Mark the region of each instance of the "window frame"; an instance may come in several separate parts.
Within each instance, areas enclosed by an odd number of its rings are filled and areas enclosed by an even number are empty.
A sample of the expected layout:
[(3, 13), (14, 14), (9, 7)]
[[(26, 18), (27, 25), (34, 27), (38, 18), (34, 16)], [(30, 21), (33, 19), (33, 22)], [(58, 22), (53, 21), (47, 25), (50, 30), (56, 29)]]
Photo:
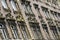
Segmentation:
[[(1, 1), (2, 6), (4, 9), (8, 9), (7, 1), (5, 0), (4, 1), (2, 0)], [(2, 4), (2, 2), (3, 2), (3, 3)], [(6, 7), (5, 8), (5, 6), (6, 6)]]

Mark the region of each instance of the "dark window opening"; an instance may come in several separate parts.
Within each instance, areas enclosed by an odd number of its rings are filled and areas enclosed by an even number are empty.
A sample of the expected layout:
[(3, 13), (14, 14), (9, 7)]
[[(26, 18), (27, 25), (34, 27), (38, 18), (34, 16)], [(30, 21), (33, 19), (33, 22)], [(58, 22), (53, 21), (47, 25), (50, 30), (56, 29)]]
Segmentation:
[(10, 30), (11, 28), (12, 34), (14, 39), (19, 39), (18, 32), (15, 21), (11, 20), (7, 20)]
[(21, 31), (22, 35), (24, 39), (25, 40), (29, 40), (31, 37), (28, 30), (27, 25), (26, 27), (25, 22), (18, 22), (19, 27)]
[(30, 14), (34, 15), (34, 13), (33, 12), (29, 1), (24, 2), (26, 3), (22, 3), (22, 7), (24, 8), (25, 12), (26, 15), (30, 15)]
[(58, 33), (56, 27), (57, 26), (52, 26), (50, 27), (51, 31), (51, 32), (55, 40), (59, 39), (58, 38)]
[(3, 23), (1, 19), (0, 22), (1, 20), (0, 25), (0, 34), (3, 40), (4, 39), (9, 39), (9, 35), (6, 27), (4, 21)]
[(51, 19), (51, 16), (48, 10), (48, 8), (42, 7), (41, 7), (44, 14), (46, 18)]
[(37, 11), (38, 17), (41, 17), (40, 10), (39, 12), (40, 8), (39, 9), (38, 4), (33, 4), (36, 11)]
[(30, 23), (30, 26), (35, 38), (40, 39), (42, 39), (43, 38), (41, 33), (39, 24), (37, 23)]

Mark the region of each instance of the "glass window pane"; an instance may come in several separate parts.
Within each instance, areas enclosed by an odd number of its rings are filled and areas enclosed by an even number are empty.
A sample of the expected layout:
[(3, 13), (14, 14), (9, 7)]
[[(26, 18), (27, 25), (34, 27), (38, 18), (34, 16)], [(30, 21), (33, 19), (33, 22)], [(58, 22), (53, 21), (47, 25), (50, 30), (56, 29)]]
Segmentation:
[(13, 9), (13, 10), (17, 11), (16, 4), (16, 3), (12, 0), (10, 2)]
[(50, 37), (47, 29), (44, 29), (45, 34), (48, 40), (50, 39)]
[(28, 11), (29, 11), (30, 14), (33, 14), (32, 10), (30, 5), (26, 6)]
[(11, 28), (14, 38), (18, 38), (18, 33), (16, 27), (17, 26), (11, 26)]
[(2, 6), (7, 9), (8, 8), (5, 0), (1, 0)]
[(47, 8), (43, 7), (42, 6), (42, 11), (43, 11), (46, 18), (51, 18), (51, 17)]
[(42, 39), (42, 35), (40, 30), (40, 26), (39, 28), (38, 24), (29, 24), (31, 25), (31, 29), (35, 38), (40, 39)]
[(29, 13), (28, 10), (27, 10), (25, 5), (23, 6), (26, 13)]
[(34, 7), (37, 12), (38, 15), (41, 16), (39, 9), (38, 4), (34, 4)]
[(56, 28), (52, 27), (54, 28), (51, 28), (51, 32), (55, 40), (59, 39), (58, 38), (58, 34)]
[(7, 39), (8, 39), (8, 36), (7, 31), (5, 27), (5, 26), (0, 25), (0, 29), (2, 36), (2, 38)]
[(28, 34), (27, 34), (25, 26), (23, 26), (25, 27), (21, 26), (22, 33), (25, 40), (28, 40)]
[(31, 29), (33, 33), (35, 38), (38, 38), (38, 36), (36, 32), (36, 29), (33, 27), (31, 27)]
[(22, 4), (21, 2), (22, 6), (23, 7), (24, 7), (25, 12), (29, 14), (33, 14), (30, 3), (29, 2), (25, 2)]

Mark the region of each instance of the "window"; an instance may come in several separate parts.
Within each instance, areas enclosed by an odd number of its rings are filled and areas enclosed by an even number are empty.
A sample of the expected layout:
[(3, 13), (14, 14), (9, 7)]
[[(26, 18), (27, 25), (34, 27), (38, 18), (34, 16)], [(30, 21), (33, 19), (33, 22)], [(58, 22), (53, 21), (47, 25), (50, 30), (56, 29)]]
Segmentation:
[(7, 15), (6, 13), (6, 18), (9, 19), (13, 19), (13, 17), (9, 12)]
[(27, 1), (23, 3), (22, 4), (23, 9), (24, 7), (25, 13), (29, 14), (33, 14), (30, 3), (29, 1)]
[(51, 11), (51, 13), (53, 17), (53, 18), (57, 20), (58, 19), (58, 15), (57, 14), (59, 13)]
[(8, 39), (9, 38), (6, 27), (2, 24), (0, 22), (0, 32), (3, 39)]
[(22, 26), (21, 28), (23, 36), (25, 40), (28, 40), (28, 35), (26, 29), (27, 28)]
[(56, 5), (57, 5), (57, 0), (52, 0), (52, 3)]
[(46, 1), (51, 3), (52, 0), (48, 0)]
[(29, 16), (27, 18), (29, 22), (37, 22), (37, 19), (36, 21), (35, 17)]
[(18, 39), (18, 32), (16, 26), (12, 26), (14, 25), (10, 26), (14, 37), (16, 39)]
[(46, 36), (48, 40), (50, 40), (51, 39), (49, 34), (48, 29), (46, 24), (43, 24), (42, 26)]
[(56, 24), (59, 28), (60, 26), (60, 22), (56, 22)]
[(34, 4), (34, 7), (37, 12), (38, 15), (41, 16), (39, 9), (37, 4)]
[(40, 0), (43, 2), (47, 2), (47, 0)]
[(31, 24), (30, 24), (32, 32), (33, 32), (33, 34), (36, 39), (42, 39), (42, 36), (39, 25), (37, 24), (33, 24), (35, 23)]
[(59, 32), (60, 34), (60, 27), (58, 27)]
[(55, 12), (51, 11), (51, 15), (54, 19), (54, 13)]
[(0, 17), (3, 17), (3, 15), (0, 11)]
[(34, 0), (32, 1), (37, 1), (37, 2), (41, 0)]
[(1, 1), (3, 8), (8, 9), (7, 5), (6, 0), (1, 0)]
[(57, 12), (53, 12), (52, 14), (55, 19), (58, 19), (57, 14)]
[(9, 28), (10, 28), (14, 39), (19, 39), (18, 32), (15, 22), (16, 21), (11, 20), (7, 20), (8, 24), (9, 24)]
[(55, 40), (59, 39), (58, 38), (58, 35), (57, 30), (55, 26), (53, 27), (54, 26), (50, 27), (51, 31), (52, 34)]
[[(60, 27), (58, 27), (59, 35), (60, 33)], [(60, 34), (58, 39), (60, 40)]]
[(58, 19), (60, 20), (60, 13), (56, 14), (58, 15)]
[(18, 11), (17, 10), (16, 4), (14, 0), (10, 0), (11, 5), (14, 11)]
[(50, 27), (51, 26), (55, 26), (54, 22), (52, 21), (54, 20), (49, 20), (47, 21)]
[(59, 14), (55, 12), (54, 15), (55, 13), (55, 19), (58, 19), (57, 14)]
[(50, 40), (50, 36), (48, 32), (47, 28), (45, 29), (44, 27), (44, 31), (46, 36), (48, 40)]
[(24, 22), (20, 22), (22, 23), (19, 23), (19, 27), (21, 31), (22, 35), (24, 39), (25, 40), (29, 40), (30, 36), (30, 35), (26, 26)]
[(44, 20), (42, 18), (41, 21), (40, 21), (42, 25), (45, 24), (46, 24)]
[(20, 14), (16, 16), (16, 20), (19, 21), (24, 21), (23, 16)]
[(43, 7), (42, 6), (42, 10), (46, 18), (51, 18), (49, 12), (47, 8)]

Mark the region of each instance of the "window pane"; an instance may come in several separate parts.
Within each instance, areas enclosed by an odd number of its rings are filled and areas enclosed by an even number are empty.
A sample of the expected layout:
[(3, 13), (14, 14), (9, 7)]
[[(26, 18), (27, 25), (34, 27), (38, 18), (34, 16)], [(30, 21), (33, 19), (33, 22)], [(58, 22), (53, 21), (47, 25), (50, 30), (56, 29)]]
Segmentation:
[(43, 29), (46, 36), (48, 40), (51, 40), (48, 30), (48, 29), (46, 24), (42, 24)]
[(26, 6), (28, 11), (29, 11), (30, 14), (33, 14), (32, 10), (30, 5)]
[(39, 25), (37, 24), (29, 24), (31, 25), (31, 29), (35, 38), (40, 39), (42, 39), (42, 36)]
[(14, 38), (18, 38), (18, 34), (16, 26), (11, 26), (11, 28)]
[(22, 4), (22, 7), (24, 7), (25, 12), (29, 14), (33, 14), (30, 3), (29, 2), (20, 3)]
[(27, 10), (25, 5), (23, 5), (23, 7), (26, 13), (29, 13), (28, 10)]
[(10, 2), (13, 9), (13, 10), (17, 11), (16, 4), (16, 3), (12, 0)]
[(31, 29), (33, 33), (35, 38), (38, 38), (38, 36), (36, 32), (36, 29), (33, 27), (31, 27)]
[(38, 5), (36, 4), (34, 4), (34, 7), (37, 12), (38, 15), (41, 16)]
[(18, 35), (16, 30), (13, 30), (14, 37), (17, 38), (18, 38)]
[(44, 28), (44, 31), (46, 36), (48, 40), (50, 40), (50, 37), (47, 29)]
[(42, 10), (46, 18), (51, 18), (49, 12), (47, 8), (43, 7), (42, 6)]
[(1, 0), (2, 6), (7, 9), (8, 8), (5, 0)]
[(28, 40), (28, 34), (27, 34), (25, 26), (21, 26), (22, 33), (25, 40)]
[(55, 26), (51, 28), (51, 32), (55, 40), (59, 39), (58, 38), (58, 34), (56, 28), (54, 28)]
[(0, 29), (2, 36), (2, 38), (7, 39), (8, 39), (8, 36), (7, 31), (5, 27), (5, 26), (0, 25)]

